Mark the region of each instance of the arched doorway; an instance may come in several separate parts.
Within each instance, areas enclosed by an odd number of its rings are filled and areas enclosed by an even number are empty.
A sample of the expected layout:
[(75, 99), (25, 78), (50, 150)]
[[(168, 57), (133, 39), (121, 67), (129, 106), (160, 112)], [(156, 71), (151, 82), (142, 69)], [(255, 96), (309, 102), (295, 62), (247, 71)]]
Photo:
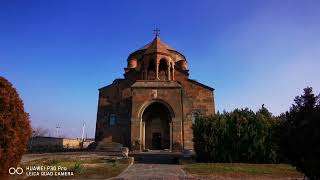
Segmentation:
[(172, 119), (170, 110), (163, 104), (160, 102), (154, 102), (152, 103), (146, 107), (142, 115), (142, 124), (143, 124), (142, 128), (143, 149), (149, 149), (156, 150), (165, 149), (169, 149), (172, 147), (170, 146), (171, 140), (170, 141), (171, 133), (171, 119)]

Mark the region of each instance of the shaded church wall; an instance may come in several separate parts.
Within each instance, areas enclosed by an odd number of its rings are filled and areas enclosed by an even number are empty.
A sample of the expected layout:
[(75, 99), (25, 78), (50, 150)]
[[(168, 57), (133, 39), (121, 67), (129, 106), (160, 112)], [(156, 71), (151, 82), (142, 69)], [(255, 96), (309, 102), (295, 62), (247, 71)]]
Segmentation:
[(184, 128), (184, 148), (187, 149), (193, 149), (193, 144), (192, 137), (193, 139), (192, 122), (192, 117), (193, 113), (197, 113), (197, 115), (207, 115), (214, 114), (215, 112), (214, 101), (214, 97), (213, 90), (204, 86), (205, 85), (198, 84), (198, 83), (188, 79), (188, 76), (182, 72), (176, 70), (175, 75), (176, 79), (175, 80), (179, 82), (183, 87), (183, 112), (184, 120), (183, 124)]
[[(97, 118), (96, 129), (95, 140), (100, 141), (105, 138), (108, 140), (105, 142), (115, 142), (123, 144), (125, 146), (130, 146), (130, 128), (131, 106), (131, 97), (130, 82), (123, 80), (117, 80), (110, 85), (103, 88), (99, 90), (99, 96)], [(110, 124), (111, 116), (114, 116), (116, 121), (114, 125)]]

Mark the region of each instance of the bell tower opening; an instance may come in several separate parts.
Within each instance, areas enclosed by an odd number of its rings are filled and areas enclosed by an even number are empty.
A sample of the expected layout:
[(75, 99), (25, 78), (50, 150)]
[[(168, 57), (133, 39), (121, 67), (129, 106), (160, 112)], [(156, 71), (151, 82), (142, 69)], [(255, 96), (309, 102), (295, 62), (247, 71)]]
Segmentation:
[(159, 79), (162, 80), (169, 80), (168, 73), (170, 70), (168, 68), (168, 64), (166, 60), (165, 59), (161, 59), (159, 65)]
[(149, 64), (148, 62), (147, 75), (147, 79), (150, 80), (155, 80), (156, 76), (156, 73), (155, 66), (156, 68), (155, 61), (154, 59), (150, 59)]

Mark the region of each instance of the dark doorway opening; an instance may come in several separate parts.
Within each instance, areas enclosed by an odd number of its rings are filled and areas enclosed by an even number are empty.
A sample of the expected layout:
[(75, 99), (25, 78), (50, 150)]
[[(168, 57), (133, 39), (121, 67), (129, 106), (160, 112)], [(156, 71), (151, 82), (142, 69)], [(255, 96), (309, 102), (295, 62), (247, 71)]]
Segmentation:
[(166, 106), (159, 102), (155, 102), (151, 104), (145, 109), (145, 110), (142, 117), (143, 123), (143, 143), (144, 141), (143, 147), (144, 149), (161, 150), (166, 149), (170, 149), (170, 127), (171, 117), (170, 112)]
[(161, 133), (153, 133), (152, 136), (152, 149), (161, 149), (162, 145), (161, 147)]

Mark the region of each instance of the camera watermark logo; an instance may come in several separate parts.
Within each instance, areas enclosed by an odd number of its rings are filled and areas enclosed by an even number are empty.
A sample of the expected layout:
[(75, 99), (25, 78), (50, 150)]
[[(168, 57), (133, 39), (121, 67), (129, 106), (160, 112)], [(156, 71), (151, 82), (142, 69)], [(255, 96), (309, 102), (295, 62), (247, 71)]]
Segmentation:
[(24, 171), (23, 168), (19, 167), (16, 168), (12, 167), (10, 168), (9, 169), (9, 174), (12, 175), (16, 174), (20, 175), (23, 174)]
[(8, 171), (10, 175), (14, 175), (33, 176), (74, 176), (74, 172), (72, 171), (68, 171), (67, 167), (61, 166), (45, 166), (38, 165), (34, 166), (27, 166), (23, 168), (21, 167), (14, 168), (16, 167), (10, 167)]

